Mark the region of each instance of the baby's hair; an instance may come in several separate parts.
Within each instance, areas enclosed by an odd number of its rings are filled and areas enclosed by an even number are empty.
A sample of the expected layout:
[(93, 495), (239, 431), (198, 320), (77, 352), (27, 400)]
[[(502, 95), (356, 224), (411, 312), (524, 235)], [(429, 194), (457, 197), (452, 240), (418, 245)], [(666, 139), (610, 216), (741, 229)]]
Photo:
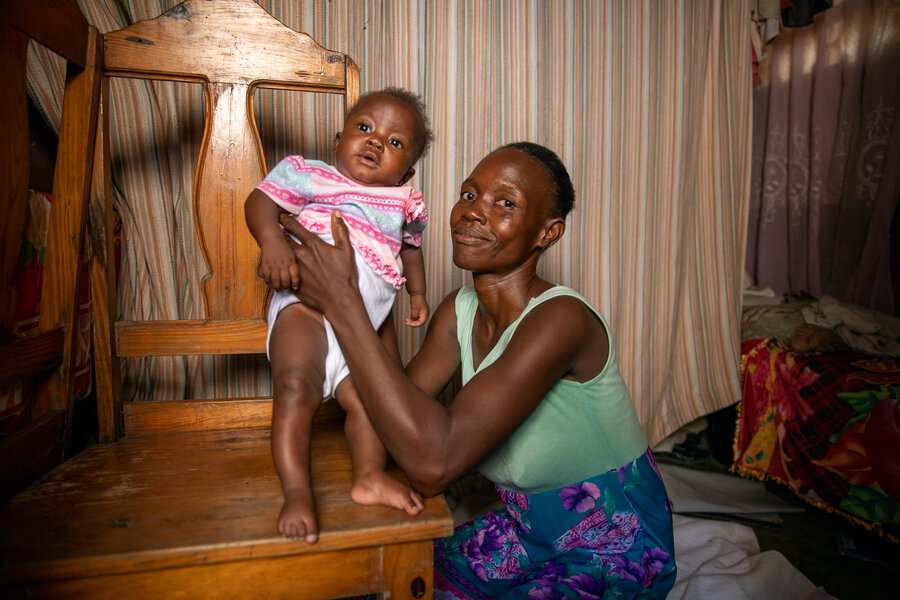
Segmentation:
[(503, 146), (494, 151), (512, 148), (522, 151), (537, 159), (550, 171), (556, 200), (552, 211), (552, 218), (565, 218), (573, 208), (575, 197), (574, 188), (567, 170), (565, 166), (556, 154), (551, 150), (541, 145), (529, 142), (515, 142)]
[(351, 108), (347, 114), (351, 115), (358, 105), (365, 99), (374, 95), (387, 95), (399, 100), (405, 104), (414, 112), (418, 119), (422, 138), (417, 160), (421, 159), (427, 152), (433, 140), (433, 134), (424, 102), (420, 96), (406, 89), (394, 87), (390, 87), (368, 92), (361, 96)]

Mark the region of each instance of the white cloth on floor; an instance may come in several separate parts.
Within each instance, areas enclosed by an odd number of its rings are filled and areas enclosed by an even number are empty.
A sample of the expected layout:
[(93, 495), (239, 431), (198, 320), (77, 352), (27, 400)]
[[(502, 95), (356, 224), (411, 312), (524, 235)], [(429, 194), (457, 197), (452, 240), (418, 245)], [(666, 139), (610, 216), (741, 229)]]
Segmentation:
[(763, 482), (725, 473), (708, 472), (659, 462), (658, 466), (674, 511), (680, 513), (722, 513), (746, 516), (751, 518), (764, 514), (791, 512), (802, 512), (803, 508), (798, 504), (790, 504), (767, 490)]
[(760, 552), (757, 538), (752, 528), (731, 522), (700, 519), (674, 514), (675, 555), (678, 572), (675, 584), (668, 596), (668, 600), (691, 600), (713, 598), (720, 600), (757, 600), (763, 598), (770, 600), (836, 600), (822, 588), (818, 588), (780, 553), (776, 551)]

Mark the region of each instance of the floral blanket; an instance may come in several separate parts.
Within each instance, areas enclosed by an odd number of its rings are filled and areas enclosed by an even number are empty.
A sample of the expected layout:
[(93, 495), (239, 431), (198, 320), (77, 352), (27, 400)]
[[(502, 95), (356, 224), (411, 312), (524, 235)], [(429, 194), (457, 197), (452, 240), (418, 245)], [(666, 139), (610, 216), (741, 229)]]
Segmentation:
[(900, 365), (896, 359), (879, 358), (856, 351), (832, 352), (809, 356), (798, 355), (767, 339), (751, 339), (742, 344), (743, 393), (735, 438), (733, 471), (745, 476), (778, 481), (812, 504), (839, 514), (896, 542), (900, 540)]
[(629, 598), (664, 598), (672, 587), (676, 576), (671, 512), (661, 476), (649, 451), (616, 470), (608, 471), (582, 482), (546, 492), (524, 494), (496, 487), (506, 509), (492, 511), (456, 528), (453, 536), (435, 541), (434, 600), (571, 600)]

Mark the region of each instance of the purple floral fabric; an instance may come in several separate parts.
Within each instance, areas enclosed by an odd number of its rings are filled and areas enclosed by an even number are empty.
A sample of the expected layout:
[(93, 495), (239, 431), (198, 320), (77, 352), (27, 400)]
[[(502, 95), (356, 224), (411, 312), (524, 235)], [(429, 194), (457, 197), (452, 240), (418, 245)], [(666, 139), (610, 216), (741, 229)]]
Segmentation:
[(643, 456), (620, 468), (556, 490), (527, 495), (497, 487), (506, 510), (492, 511), (457, 528), (453, 536), (435, 542), (435, 599), (446, 600), (526, 599), (531, 600), (569, 599), (588, 600), (607, 598), (664, 598), (674, 583), (675, 577), (671, 515), (663, 484), (649, 450)]

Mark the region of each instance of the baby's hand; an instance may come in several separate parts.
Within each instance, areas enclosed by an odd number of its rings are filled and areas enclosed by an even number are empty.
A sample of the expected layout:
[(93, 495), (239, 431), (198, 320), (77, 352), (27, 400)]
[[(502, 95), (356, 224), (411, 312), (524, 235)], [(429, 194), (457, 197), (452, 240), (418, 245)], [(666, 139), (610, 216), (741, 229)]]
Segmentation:
[(299, 271), (293, 251), (285, 238), (265, 245), (261, 247), (260, 277), (269, 285), (276, 290), (287, 289), (299, 289)]
[(412, 327), (419, 327), (425, 324), (428, 318), (430, 310), (424, 293), (410, 293), (410, 314), (405, 320), (406, 325)]

